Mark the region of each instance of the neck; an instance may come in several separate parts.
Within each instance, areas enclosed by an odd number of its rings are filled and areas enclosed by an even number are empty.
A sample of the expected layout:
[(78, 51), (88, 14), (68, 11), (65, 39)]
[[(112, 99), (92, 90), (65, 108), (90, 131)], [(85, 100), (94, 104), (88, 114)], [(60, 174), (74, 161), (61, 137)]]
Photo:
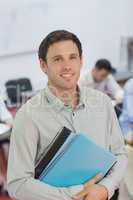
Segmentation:
[(79, 100), (79, 96), (78, 92), (77, 87), (76, 85), (75, 88), (71, 89), (65, 89), (67, 90), (60, 88), (56, 88), (58, 87), (53, 86), (50, 84), (48, 84), (48, 86), (51, 92), (58, 98), (63, 102), (64, 102), (65, 105), (71, 106), (73, 110), (75, 109), (78, 104)]

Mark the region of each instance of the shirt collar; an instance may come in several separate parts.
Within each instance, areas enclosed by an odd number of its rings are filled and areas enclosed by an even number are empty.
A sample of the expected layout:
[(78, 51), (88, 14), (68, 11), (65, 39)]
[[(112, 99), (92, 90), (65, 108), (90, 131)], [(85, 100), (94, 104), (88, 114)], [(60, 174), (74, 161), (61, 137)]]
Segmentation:
[[(65, 106), (63, 101), (62, 101), (52, 93), (48, 86), (48, 84), (45, 89), (45, 96), (47, 100), (47, 102), (51, 104), (51, 106), (55, 108), (57, 111), (61, 111), (62, 109), (66, 108), (66, 104)], [(76, 108), (77, 109), (83, 108), (85, 106), (84, 97), (84, 93), (82, 93), (82, 90), (78, 85), (77, 88), (79, 96), (79, 102)]]

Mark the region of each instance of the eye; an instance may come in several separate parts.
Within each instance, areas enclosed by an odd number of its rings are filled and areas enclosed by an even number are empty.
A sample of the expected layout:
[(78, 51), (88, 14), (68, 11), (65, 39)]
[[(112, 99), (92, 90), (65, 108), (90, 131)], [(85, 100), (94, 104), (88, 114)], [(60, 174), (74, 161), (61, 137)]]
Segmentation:
[(60, 62), (62, 59), (59, 57), (58, 57), (54, 59), (54, 62)]
[(61, 59), (59, 58), (55, 58), (54, 61), (59, 61)]
[(71, 60), (76, 59), (78, 58), (76, 57), (78, 56), (74, 55), (70, 57)]

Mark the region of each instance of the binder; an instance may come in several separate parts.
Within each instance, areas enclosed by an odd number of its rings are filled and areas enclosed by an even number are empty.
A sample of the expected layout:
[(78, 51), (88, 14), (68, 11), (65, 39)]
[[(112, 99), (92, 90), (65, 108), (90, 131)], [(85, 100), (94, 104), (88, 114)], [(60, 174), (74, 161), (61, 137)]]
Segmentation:
[[(98, 145), (93, 141), (84, 133), (74, 133), (65, 127), (57, 135), (50, 145), (48, 150), (45, 154), (43, 158), (37, 166), (35, 172), (40, 172), (36, 174), (36, 178), (43, 182), (56, 187), (68, 187), (74, 185), (78, 185), (83, 184), (95, 176), (97, 173), (102, 173), (104, 177), (116, 162), (116, 157), (110, 152)], [(40, 166), (41, 170), (38, 170)]]
[(44, 154), (43, 156), (37, 164), (35, 168), (35, 178), (37, 179), (39, 178), (41, 174), (45, 169), (56, 154), (60, 148), (64, 143), (68, 137), (71, 133), (71, 130), (65, 127), (63, 127), (57, 134), (49, 145), (47, 150)]

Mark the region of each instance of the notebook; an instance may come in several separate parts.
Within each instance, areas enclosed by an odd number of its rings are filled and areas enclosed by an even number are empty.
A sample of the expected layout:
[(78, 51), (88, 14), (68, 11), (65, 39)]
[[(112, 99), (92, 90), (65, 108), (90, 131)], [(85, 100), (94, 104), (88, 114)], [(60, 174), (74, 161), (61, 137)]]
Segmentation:
[(56, 187), (68, 187), (74, 185), (78, 185), (83, 184), (95, 176), (97, 173), (102, 173), (104, 177), (116, 162), (116, 157), (110, 152), (98, 145), (90, 138), (84, 133), (74, 133), (65, 127), (57, 135), (49, 146), (47, 151), (37, 166), (35, 170), (36, 178), (43, 182)]

